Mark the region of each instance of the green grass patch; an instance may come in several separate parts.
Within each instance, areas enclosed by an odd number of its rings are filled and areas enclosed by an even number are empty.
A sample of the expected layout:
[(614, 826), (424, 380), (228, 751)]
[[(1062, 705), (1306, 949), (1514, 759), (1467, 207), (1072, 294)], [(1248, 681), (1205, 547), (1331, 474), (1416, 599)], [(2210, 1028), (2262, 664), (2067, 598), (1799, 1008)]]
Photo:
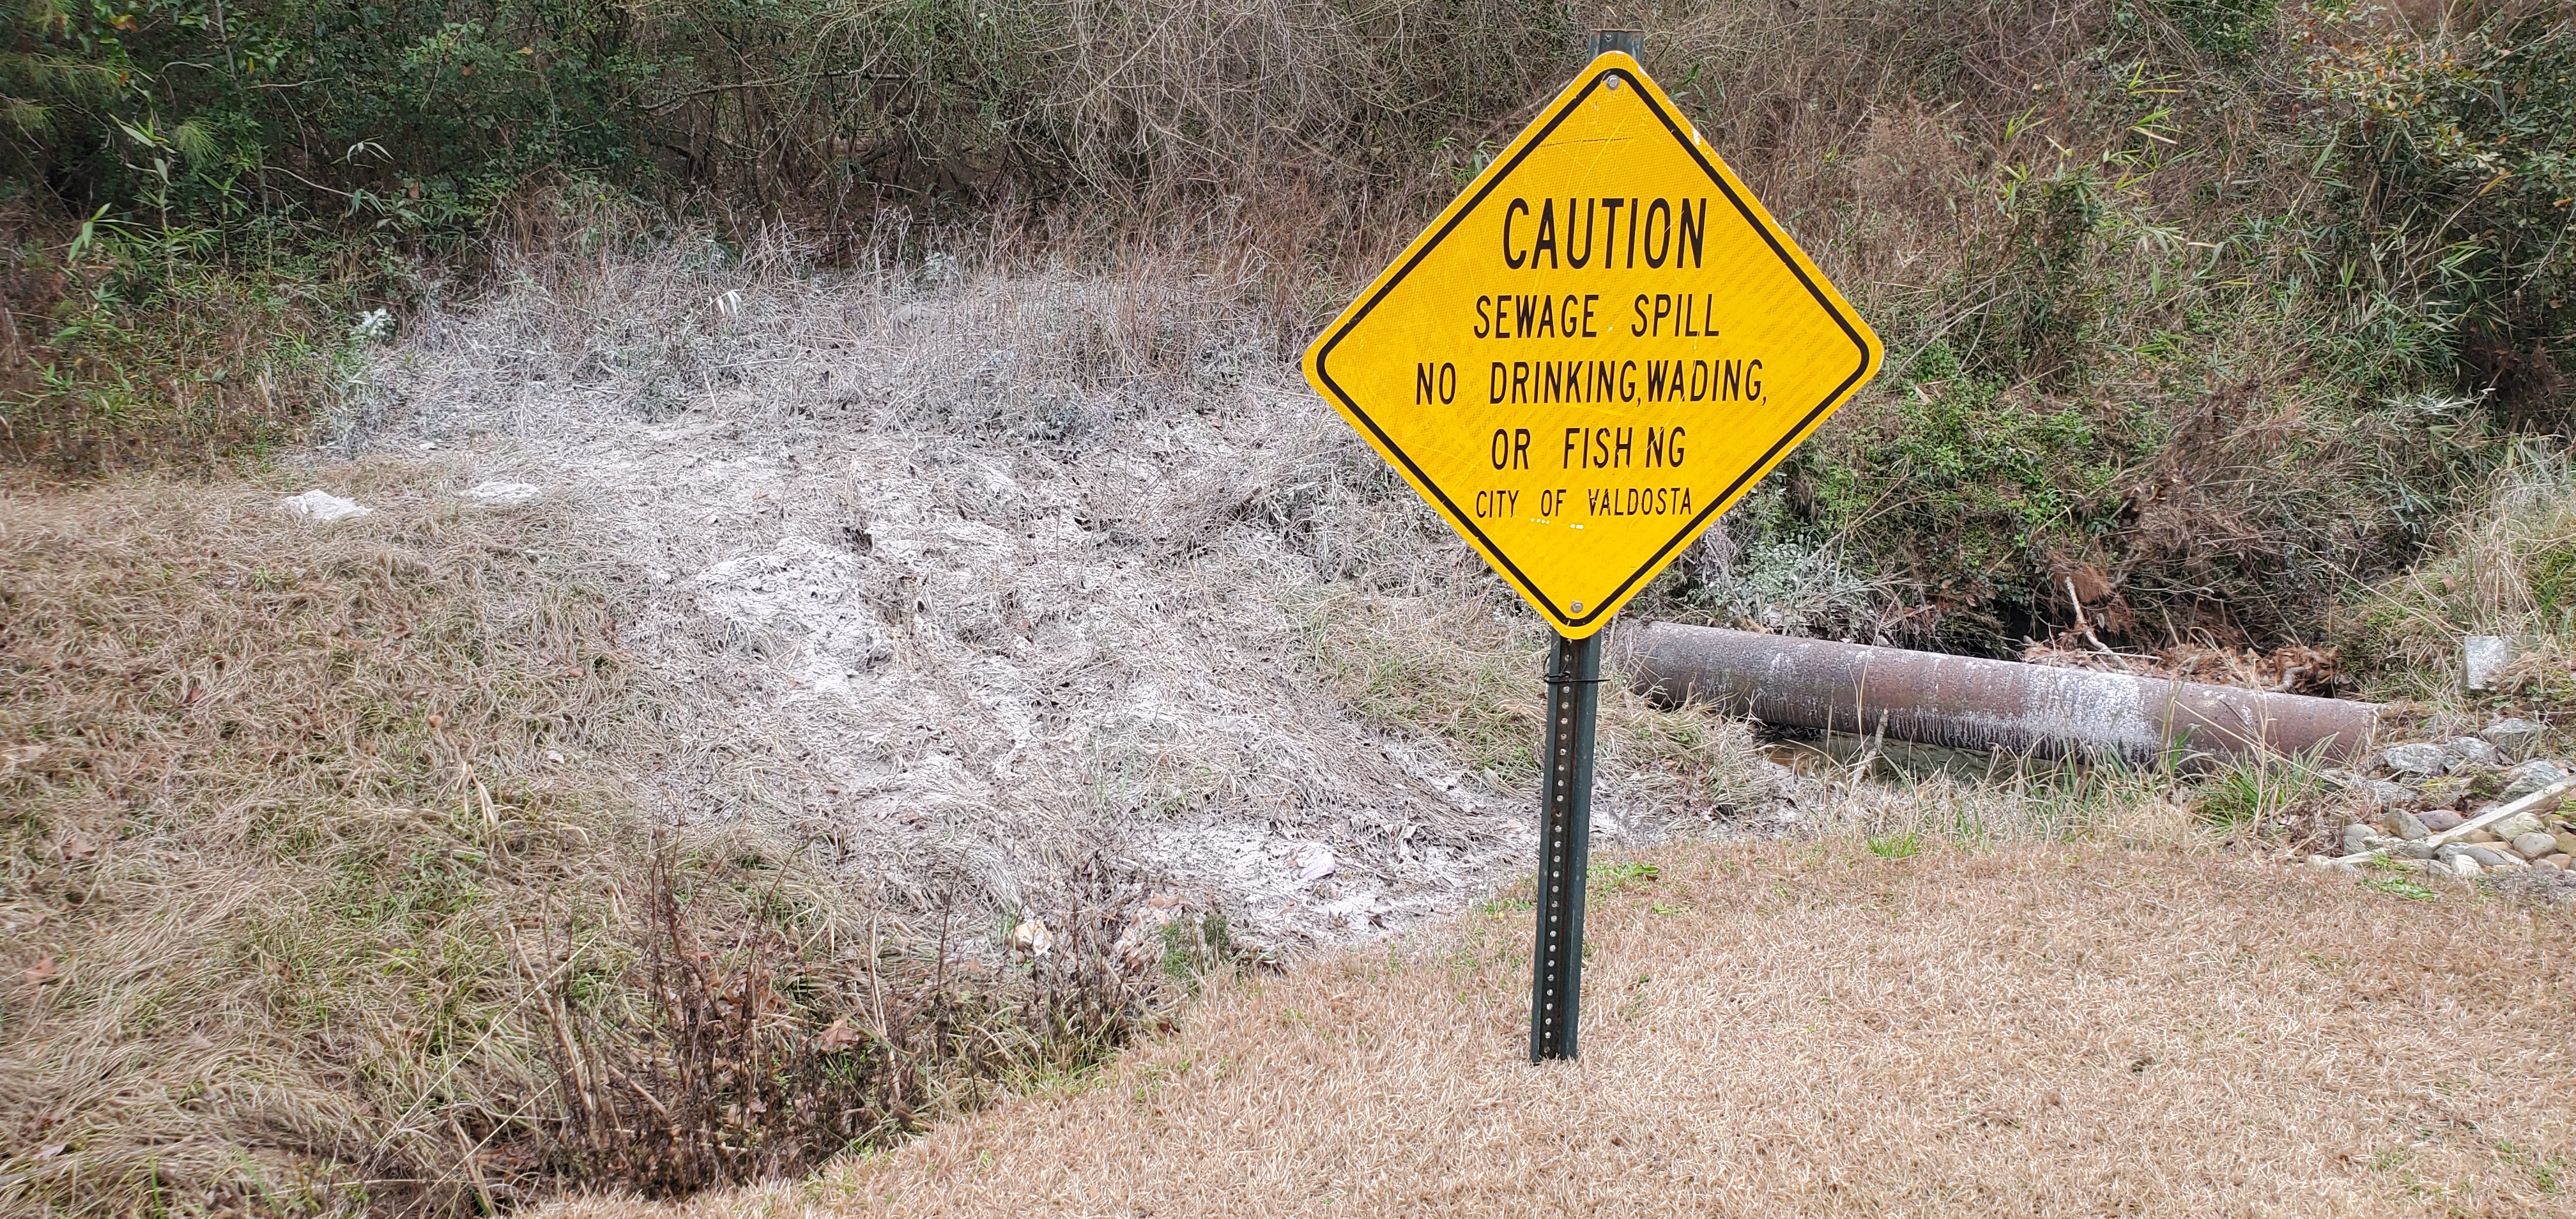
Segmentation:
[(1434, 736), (1453, 750), (1460, 764), (1498, 790), (1513, 790), (1536, 779), (1541, 697), (1538, 643), (1534, 633), (1509, 631), (1472, 606), (1441, 606), (1424, 599), (1406, 601), (1336, 590), (1290, 606), (1305, 629), (1306, 663), (1332, 696), (1360, 720), (1373, 726)]
[(1923, 848), (1922, 838), (1910, 831), (1870, 836), (1866, 841), (1867, 848), (1871, 854), (1879, 858), (1892, 861), (1910, 858), (1920, 853)]
[(1632, 886), (1651, 885), (1660, 878), (1660, 869), (1652, 863), (1630, 861), (1609, 864), (1595, 863), (1588, 866), (1587, 893), (1592, 896), (1605, 897), (1615, 895)]
[(2192, 790), (2192, 807), (2197, 818), (2209, 826), (2230, 831), (2251, 830), (2317, 796), (2325, 786), (2318, 760), (2263, 753), (2233, 759), (2202, 780)]
[(2400, 876), (2372, 876), (2363, 878), (2359, 883), (2362, 888), (2414, 901), (2430, 901), (2438, 899), (2436, 892), (2423, 884)]

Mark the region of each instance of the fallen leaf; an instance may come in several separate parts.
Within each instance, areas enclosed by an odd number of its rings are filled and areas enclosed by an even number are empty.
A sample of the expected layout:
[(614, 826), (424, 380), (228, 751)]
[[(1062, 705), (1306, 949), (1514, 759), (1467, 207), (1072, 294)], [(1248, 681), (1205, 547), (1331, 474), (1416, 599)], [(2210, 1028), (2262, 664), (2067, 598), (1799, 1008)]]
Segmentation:
[(1301, 874), (1303, 880), (1310, 882), (1319, 880), (1334, 873), (1338, 863), (1330, 852), (1320, 852), (1307, 862)]
[(53, 957), (48, 955), (29, 967), (23, 973), (23, 977), (29, 986), (41, 986), (56, 979), (59, 974), (59, 969)]
[(68, 1149), (68, 1143), (57, 1143), (43, 1147), (38, 1151), (34, 1158), (38, 1160), (52, 1159)]
[(817, 1048), (827, 1053), (843, 1051), (857, 1045), (862, 1039), (861, 1033), (850, 1024), (846, 1016), (837, 1019), (817, 1037)]
[(76, 835), (67, 839), (61, 848), (63, 856), (67, 861), (76, 861), (85, 859), (95, 854), (97, 848), (84, 838)]
[(1037, 957), (1045, 957), (1052, 947), (1052, 934), (1042, 922), (1032, 918), (1024, 921), (1013, 929), (1010, 938), (1010, 947), (1014, 953)]

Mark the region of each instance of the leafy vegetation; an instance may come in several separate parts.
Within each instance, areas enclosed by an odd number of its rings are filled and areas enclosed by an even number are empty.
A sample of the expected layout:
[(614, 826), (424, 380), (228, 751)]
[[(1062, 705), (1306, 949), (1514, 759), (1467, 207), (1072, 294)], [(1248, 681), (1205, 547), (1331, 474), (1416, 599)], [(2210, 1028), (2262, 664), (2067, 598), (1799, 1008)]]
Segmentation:
[[(1653, 612), (1996, 652), (2053, 632), (2077, 613), (2113, 642), (2272, 642), (2311, 634), (2351, 581), (2395, 571), (2425, 546), (2525, 433), (2565, 429), (2576, 288), (2576, 23), (2557, 7), (2511, 2), (2432, 24), (2342, 0), (1988, 0), (1971, 7), (1836, 0), (1820, 12), (1687, 7), (1649, 23), (1647, 62), (1859, 301), (1895, 349), (1888, 376), (1733, 517), (1729, 538), (1656, 591)], [(524, 257), (646, 239), (668, 221), (736, 232), (777, 221), (835, 243), (893, 208), (935, 227), (1003, 213), (1044, 215), (1062, 255), (1147, 247), (1254, 263), (1283, 347), (1297, 340), (1571, 68), (1579, 31), (1553, 6), (1243, 7), (1216, 21), (1038, 6), (846, 8), (815, 0), (731, 0), (632, 10), (574, 0), (389, 8), (342, 0), (77, 6), (42, 0), (12, 16), (6, 49), (11, 335), (1, 445), (58, 471), (259, 453), (311, 418), (375, 315), (435, 299), (501, 248)], [(608, 199), (637, 201), (663, 221), (602, 223)]]
[(1889, 375), (1730, 520), (1724, 564), (1692, 563), (1664, 590), (1667, 612), (1764, 619), (1747, 587), (1784, 581), (1769, 568), (1829, 556), (1841, 582), (1871, 593), (1789, 618), (1801, 629), (2002, 653), (2084, 616), (2103, 635), (2148, 648), (2200, 639), (2268, 643), (2309, 635), (2351, 584), (2410, 560), (2513, 450), (2512, 431), (2563, 431), (2570, 331), (2562, 313), (2572, 196), (2562, 160), (2576, 133), (2562, 78), (2576, 72), (2563, 11), (2505, 5), (2481, 21), (2422, 30), (2380, 9), (2183, 1), (2116, 7), (2068, 51), (2062, 73), (2034, 71), (2027, 111), (1978, 119), (1882, 116), (1844, 175), (1848, 228), (1881, 233), (1936, 223), (1919, 177), (1891, 187), (1881, 175), (1925, 171), (1966, 232), (1945, 265), (1866, 306), (1893, 343)]
[(2576, 245), (2568, 240), (2576, 209), (2576, 19), (2544, 7), (2521, 13), (2509, 5), (2496, 16), (2453, 35), (2425, 41), (2369, 29), (2332, 42), (2309, 62), (2311, 89), (2347, 114), (2339, 148), (2371, 176), (2346, 185), (2345, 203), (2358, 217), (2336, 272), (2348, 296), (2368, 285), (2401, 292), (2430, 313), (2429, 323), (2455, 338), (2454, 352), (2473, 382), (2494, 389), (2514, 415), (2563, 431), (2569, 421), (2564, 372), (2576, 324)]
[(2413, 901), (2435, 901), (2438, 895), (2430, 888), (2416, 881), (2399, 876), (2373, 876), (2362, 879), (2359, 884), (2364, 888)]
[(2319, 765), (2314, 759), (2259, 753), (2234, 759), (2198, 784), (2193, 809), (2200, 820), (2213, 827), (2234, 831), (2254, 831), (2315, 795), (2324, 785)]
[(1634, 861), (1623, 861), (1614, 863), (1594, 863), (1589, 866), (1586, 884), (1586, 893), (1591, 896), (1604, 898), (1615, 895), (1634, 885), (1651, 884), (1660, 878), (1660, 870), (1656, 864)]
[(2279, 11), (2278, 0), (2167, 0), (2161, 7), (2189, 44), (2207, 54), (2237, 61), (2256, 52), (2275, 29)]
[(368, 333), (352, 303), (352, 284), (331, 278), (326, 260), (289, 228), (275, 223), (244, 223), (227, 238), (210, 229), (157, 229), (94, 218), (77, 229), (60, 258), (22, 248), (18, 280), (51, 307), (26, 323), (44, 327), (44, 337), (0, 359), (0, 450), (54, 469), (82, 470), (225, 454), (256, 458), (300, 432)]

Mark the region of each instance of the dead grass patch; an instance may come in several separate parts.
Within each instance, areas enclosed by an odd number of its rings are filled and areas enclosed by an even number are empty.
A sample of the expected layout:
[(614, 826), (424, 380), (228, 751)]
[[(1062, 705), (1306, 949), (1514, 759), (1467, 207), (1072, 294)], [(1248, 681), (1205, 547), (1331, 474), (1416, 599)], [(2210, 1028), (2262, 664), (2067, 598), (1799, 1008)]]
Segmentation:
[(1113, 960), (1147, 895), (1135, 878), (1101, 864), (1076, 866), (1031, 908), (1053, 922), (1060, 949), (1036, 967), (978, 967), (977, 935), (865, 906), (765, 837), (743, 830), (656, 835), (636, 814), (630, 784), (654, 756), (657, 700), (619, 642), (614, 583), (574, 540), (561, 504), (491, 509), (452, 495), (448, 471), (385, 461), (314, 473), (374, 514), (319, 526), (280, 513), (281, 484), (136, 481), (0, 501), (0, 974), (0, 1212), (51, 1214), (479, 1214), (587, 1183), (665, 1192), (801, 1169), (991, 1095), (998, 1081), (1079, 1071), (1129, 1027), (1146, 995)]
[(2136, 846), (2174, 846), (2200, 843), (2189, 812), (2180, 801), (2185, 792), (2170, 775), (2113, 767), (2052, 767), (2020, 765), (2004, 758), (1984, 776), (1940, 770), (1918, 776), (1889, 766), (1881, 779), (1854, 777), (1837, 783), (1810, 820), (1823, 833), (1872, 840), (1900, 837), (1973, 848), (2057, 843), (2104, 842)]
[(2366, 658), (2375, 695), (2424, 700), (2444, 710), (2473, 716), (2477, 709), (2459, 707), (2459, 642), (2465, 634), (2503, 635), (2517, 641), (2523, 659), (2499, 680), (2497, 693), (2561, 717), (2576, 695), (2569, 662), (2576, 657), (2576, 466), (2565, 456), (2535, 446), (2519, 449), (2492, 480), (2484, 506), (2450, 523), (2437, 549), (2412, 570), (2353, 591), (2336, 627), (2346, 654)]
[[(1441, 743), (1462, 767), (1497, 793), (1525, 793), (1537, 779), (1547, 634), (1514, 608), (1498, 611), (1499, 594), (1470, 586), (1470, 597), (1405, 597), (1339, 587), (1290, 595), (1287, 606), (1301, 628), (1305, 668), (1358, 720), (1384, 730), (1421, 735)], [(1604, 782), (1644, 807), (1711, 820), (1765, 804), (1773, 793), (1749, 723), (1702, 706), (1660, 708), (1616, 680), (1604, 683), (1599, 718), (1599, 760)]]
[(337, 1197), (473, 1190), (477, 1154), (547, 1082), (534, 1046), (506, 1021), (519, 971), (508, 931), (605, 918), (604, 861), (643, 845), (609, 813), (618, 782), (595, 730), (630, 707), (633, 691), (606, 602), (543, 571), (560, 523), (541, 513), (494, 513), (436, 493), (434, 481), (386, 464), (354, 468), (334, 487), (378, 508), (370, 517), (313, 527), (278, 512), (279, 485), (134, 482), (68, 495), (10, 499), (0, 525), (1, 734), (22, 761), (7, 775), (5, 953), (22, 970), (51, 963), (50, 981), (9, 991), (0, 1122), (12, 1202), (71, 1213), (116, 1213), (142, 1204), (321, 1211)]
[(1329, 961), (1281, 979), (1219, 989), (1174, 1036), (1138, 1049), (1094, 1085), (1021, 1100), (885, 1155), (845, 1161), (809, 1184), (703, 1198), (666, 1212), (605, 1199), (563, 1206), (558, 1219), (645, 1215), (1820, 1214), (2572, 1214), (2576, 1081), (2562, 1038), (2576, 983), (2564, 966), (2569, 918), (2447, 888), (2427, 903), (2365, 889), (2351, 879), (2165, 851), (2055, 848), (1882, 857), (1851, 844), (1677, 849), (1648, 857), (1658, 872), (1596, 896), (1582, 1062), (1534, 1070), (1524, 1059), (1527, 915), (1500, 907), (1408, 945)]

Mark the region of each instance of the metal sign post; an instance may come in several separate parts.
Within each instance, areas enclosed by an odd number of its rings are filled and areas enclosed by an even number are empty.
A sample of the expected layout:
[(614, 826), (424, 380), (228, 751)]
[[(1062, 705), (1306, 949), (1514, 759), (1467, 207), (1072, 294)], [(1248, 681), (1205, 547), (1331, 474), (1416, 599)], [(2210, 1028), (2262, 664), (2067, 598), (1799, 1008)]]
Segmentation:
[(1588, 874), (1589, 811), (1603, 634), (1596, 633), (1578, 640), (1559, 636), (1552, 648), (1548, 671), (1548, 717), (1543, 738), (1543, 781), (1530, 1030), (1531, 1061), (1577, 1057), (1585, 887)]
[(1613, 29), (1598, 29), (1590, 32), (1588, 42), (1588, 57), (1595, 58), (1607, 53), (1616, 52), (1635, 58), (1642, 56), (1643, 32), (1635, 30)]

